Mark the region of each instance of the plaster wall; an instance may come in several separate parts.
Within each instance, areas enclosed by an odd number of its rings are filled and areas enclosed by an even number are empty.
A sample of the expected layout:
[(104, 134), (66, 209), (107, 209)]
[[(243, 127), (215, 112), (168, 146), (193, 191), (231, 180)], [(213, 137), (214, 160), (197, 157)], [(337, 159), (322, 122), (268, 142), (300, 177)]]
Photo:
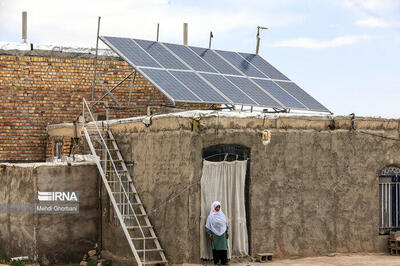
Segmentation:
[(0, 253), (7, 258), (18, 256), (27, 256), (43, 265), (65, 264), (71, 262), (79, 262), (87, 251), (93, 248), (98, 239), (99, 212), (98, 207), (98, 171), (95, 165), (82, 164), (78, 165), (54, 165), (47, 163), (43, 163), (38, 166), (34, 164), (7, 164), (0, 165), (0, 204), (37, 204), (37, 191), (79, 191), (79, 214), (31, 214), (0, 213)]
[[(250, 247), (252, 255), (262, 252), (272, 252), (279, 257), (313, 256), (339, 252), (386, 252), (386, 237), (378, 235), (379, 218), (378, 171), (387, 165), (400, 164), (400, 142), (367, 135), (362, 132), (399, 138), (399, 121), (378, 119), (359, 119), (354, 122), (355, 130), (351, 130), (351, 121), (345, 118), (336, 120), (291, 118), (265, 119), (253, 118), (239, 119), (214, 116), (200, 119), (199, 131), (192, 131), (192, 118), (177, 117), (154, 119), (151, 127), (146, 127), (140, 122), (113, 124), (112, 130), (125, 160), (133, 162), (136, 186), (162, 244), (171, 263), (199, 262), (200, 181), (202, 165), (202, 150), (207, 147), (220, 144), (238, 144), (251, 148), (250, 191), (250, 214), (251, 240)], [(268, 127), (272, 133), (271, 144), (263, 146), (260, 131)], [(102, 241), (112, 243), (114, 234), (110, 233)], [(119, 254), (123, 256), (123, 249), (118, 249)]]

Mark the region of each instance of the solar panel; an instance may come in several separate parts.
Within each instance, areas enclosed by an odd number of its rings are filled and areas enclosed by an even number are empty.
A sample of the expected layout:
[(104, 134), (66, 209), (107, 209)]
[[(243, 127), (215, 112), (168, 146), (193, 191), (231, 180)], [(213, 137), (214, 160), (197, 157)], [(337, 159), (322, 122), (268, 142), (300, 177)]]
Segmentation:
[(297, 99), (301, 102), (311, 110), (318, 111), (329, 111), (329, 110), (317, 101), (293, 82), (281, 82), (277, 81), (277, 84)]
[(239, 75), (242, 76), (242, 74), (236, 70), (221, 58), (212, 50), (204, 48), (194, 47), (190, 47), (196, 54), (202, 58), (208, 63), (213, 66), (216, 70), (223, 74)]
[(243, 77), (225, 76), (229, 80), (238, 87), (243, 89), (246, 93), (248, 95), (257, 102), (260, 106), (269, 107), (276, 107), (280, 108), (284, 107), (276, 101), (256, 85), (247, 78)]
[(215, 73), (217, 72), (214, 68), (209, 65), (196, 54), (191, 50), (188, 47), (180, 45), (175, 44), (163, 43), (166, 47), (172, 51), (173, 53), (179, 57), (192, 68), (196, 71), (200, 71), (207, 72)]
[(257, 79), (251, 79), (255, 82), (266, 91), (271, 94), (271, 95), (285, 106), (290, 108), (301, 109), (307, 109), (307, 108), (290, 95), (271, 80)]
[(164, 67), (170, 69), (181, 69), (188, 70), (188, 67), (187, 67), (181, 62), (172, 54), (161, 45), (160, 43), (152, 41), (140, 40), (135, 39), (134, 41), (140, 46)]
[(260, 56), (255, 54), (225, 51), (143, 40), (105, 36), (100, 38), (114, 51), (146, 78), (172, 101), (218, 104), (248, 105), (275, 108), (296, 109), (314, 111), (329, 112), (329, 110), (317, 101)]
[(191, 89), (202, 101), (210, 103), (224, 103), (229, 104), (231, 103), (227, 100), (197, 75), (196, 73), (183, 71), (170, 71), (171, 74), (180, 81), (187, 87)]
[(239, 89), (223, 76), (219, 74), (213, 74), (201, 73), (200, 75), (203, 77), (215, 87), (217, 88), (234, 103), (248, 105), (256, 105), (258, 104), (254, 101)]
[(238, 53), (242, 56), (249, 62), (262, 72), (268, 77), (272, 79), (285, 80), (289, 80), (288, 78), (279, 71), (260, 56), (255, 54), (242, 53)]
[(202, 102), (202, 100), (194, 94), (179, 82), (170, 74), (165, 70), (143, 68), (140, 69), (147, 79), (148, 79), (165, 94), (171, 98), (171, 100), (175, 101), (198, 102)]
[(142, 66), (162, 68), (163, 67), (159, 64), (141, 49), (137, 44), (133, 42), (133, 40), (128, 38), (108, 37), (105, 36), (101, 38), (105, 41), (108, 45), (123, 58), (128, 62), (129, 62), (135, 66)]
[(247, 61), (237, 53), (235, 52), (216, 50), (216, 52), (228, 61), (246, 75), (246, 76), (253, 77), (267, 78), (264, 74), (259, 71)]

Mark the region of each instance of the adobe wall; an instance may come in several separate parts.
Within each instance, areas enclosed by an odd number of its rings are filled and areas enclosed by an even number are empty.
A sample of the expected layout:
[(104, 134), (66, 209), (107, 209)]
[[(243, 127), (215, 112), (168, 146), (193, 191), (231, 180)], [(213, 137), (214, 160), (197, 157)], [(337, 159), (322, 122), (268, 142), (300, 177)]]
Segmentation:
[(74, 165), (42, 163), (43, 164), (0, 164), (0, 205), (11, 204), (32, 204), (37, 203), (37, 191), (79, 191), (79, 214), (54, 214), (12, 213), (0, 212), (0, 253), (2, 257), (29, 256), (29, 260), (36, 260), (42, 265), (66, 264), (71, 262), (79, 263), (86, 252), (94, 247), (99, 240), (99, 230), (98, 185), (98, 171), (96, 166), (92, 164), (78, 164)]
[[(192, 117), (154, 117), (151, 126), (147, 127), (140, 121), (118, 121), (111, 126), (125, 160), (134, 162), (134, 177), (139, 194), (143, 201), (163, 247), (171, 263), (199, 262), (200, 185), (196, 183), (201, 178), (202, 160), (202, 149), (219, 144), (238, 144), (251, 148), (250, 197), (251, 253), (272, 252), (279, 257), (311, 256), (324, 255), (335, 252), (386, 252), (387, 237), (378, 235), (379, 218), (378, 173), (385, 166), (395, 164), (400, 165), (400, 142), (367, 135), (360, 132), (371, 133), (399, 138), (399, 120), (363, 118), (354, 120), (354, 130), (350, 130), (352, 121), (343, 117), (285, 117), (263, 116), (246, 118), (234, 117), (223, 117), (218, 114), (206, 117), (198, 117), (200, 124), (199, 131), (192, 131)], [(271, 143), (265, 147), (261, 142), (261, 132), (265, 127), (272, 131)], [(116, 234), (109, 232), (103, 237), (103, 242), (113, 243)], [(129, 255), (129, 251), (119, 248), (116, 253)]]

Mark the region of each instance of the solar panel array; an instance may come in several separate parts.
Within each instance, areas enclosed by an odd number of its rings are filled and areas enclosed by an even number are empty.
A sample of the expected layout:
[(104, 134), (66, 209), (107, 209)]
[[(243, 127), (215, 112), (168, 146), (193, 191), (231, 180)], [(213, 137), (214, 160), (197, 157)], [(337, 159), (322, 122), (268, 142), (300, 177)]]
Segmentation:
[(102, 36), (101, 39), (114, 51), (144, 76), (173, 102), (185, 102), (242, 105), (326, 112), (330, 111), (317, 101), (260, 56), (255, 54), (241, 53), (188, 46), (136, 39)]

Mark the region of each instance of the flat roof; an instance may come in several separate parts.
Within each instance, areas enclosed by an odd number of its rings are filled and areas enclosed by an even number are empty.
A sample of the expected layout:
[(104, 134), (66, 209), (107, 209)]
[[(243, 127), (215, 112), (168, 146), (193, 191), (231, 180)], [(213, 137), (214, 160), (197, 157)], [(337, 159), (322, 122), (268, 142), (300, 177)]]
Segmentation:
[[(312, 129), (320, 131), (323, 130), (340, 129), (351, 130), (351, 118), (348, 116), (335, 116), (328, 114), (308, 113), (270, 113), (234, 111), (193, 110), (173, 113), (108, 120), (106, 122), (112, 129), (122, 129), (126, 126), (141, 131), (153, 130), (154, 131), (167, 129), (170, 130), (177, 130), (183, 127), (187, 129), (191, 129), (192, 120), (202, 120), (202, 127), (212, 127), (219, 123), (220, 128), (227, 128), (238, 129), (242, 128), (253, 129), (259, 129), (260, 126), (271, 129)], [(355, 129), (378, 130), (400, 130), (400, 119), (389, 119), (377, 117), (359, 117), (355, 116), (354, 125)], [(50, 136), (72, 137), (77, 133), (80, 138), (80, 123), (76, 124), (77, 130), (73, 123), (63, 123), (61, 124), (53, 124), (47, 126), (47, 131)], [(89, 122), (86, 127), (94, 127), (95, 122)], [(105, 121), (97, 121), (98, 127)], [(146, 127), (145, 123), (153, 125)]]

